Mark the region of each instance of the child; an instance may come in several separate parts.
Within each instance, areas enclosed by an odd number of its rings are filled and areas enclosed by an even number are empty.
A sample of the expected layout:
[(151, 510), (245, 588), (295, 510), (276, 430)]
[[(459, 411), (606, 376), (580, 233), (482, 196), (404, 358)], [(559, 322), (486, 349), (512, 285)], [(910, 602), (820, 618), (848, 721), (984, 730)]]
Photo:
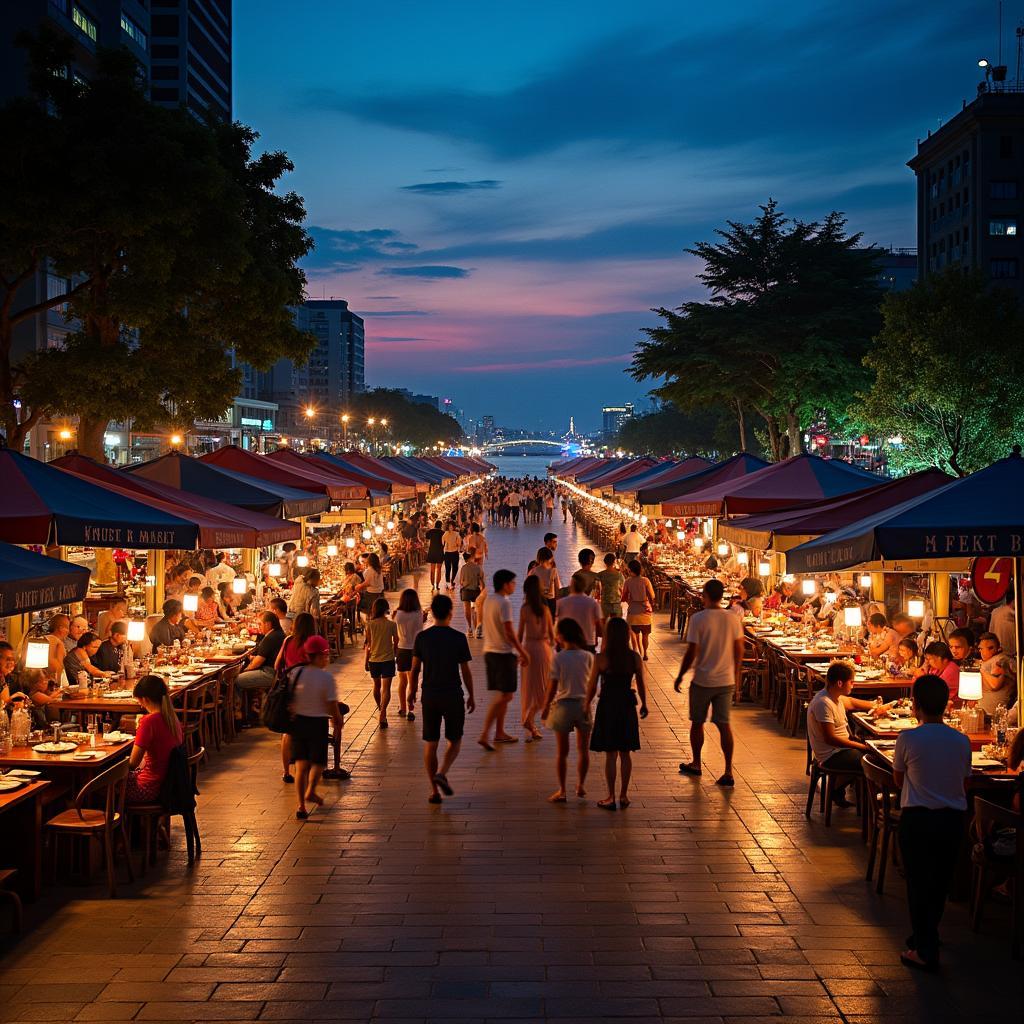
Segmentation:
[(912, 933), (900, 958), (906, 966), (919, 970), (933, 971), (938, 968), (939, 944), (938, 926), (942, 918), (947, 892), (965, 836), (966, 782), (972, 771), (970, 739), (942, 723), (950, 689), (941, 677), (927, 672), (915, 680), (913, 688), (914, 713), (920, 726), (901, 733), (897, 739), (893, 760), (895, 784), (902, 788), (898, 839), (905, 872)]
[(379, 725), (382, 730), (388, 728), (387, 709), (391, 695), (391, 686), (396, 670), (396, 658), (398, 643), (398, 629), (395, 622), (388, 617), (389, 606), (386, 599), (378, 598), (373, 603), (365, 629), (366, 670), (370, 672), (373, 682), (375, 702), (380, 714)]

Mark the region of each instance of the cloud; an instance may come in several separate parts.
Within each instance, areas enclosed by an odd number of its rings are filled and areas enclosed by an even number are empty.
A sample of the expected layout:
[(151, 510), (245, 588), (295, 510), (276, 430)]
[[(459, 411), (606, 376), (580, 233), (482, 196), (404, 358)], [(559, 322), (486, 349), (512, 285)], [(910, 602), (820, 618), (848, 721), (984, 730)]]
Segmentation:
[(493, 179), (484, 179), (473, 181), (442, 181), (419, 183), (400, 187), (400, 190), (423, 195), (444, 195), (461, 194), (474, 191), (493, 190), (500, 188), (503, 182)]
[(580, 141), (626, 152), (639, 142), (680, 149), (696, 144), (732, 145), (739, 140), (817, 145), (823, 124), (836, 134), (874, 133), (893, 118), (893, 97), (900, 97), (900, 114), (907, 124), (927, 125), (935, 115), (934, 91), (919, 88), (940, 67), (952, 67), (963, 58), (965, 41), (979, 39), (979, 27), (973, 5), (941, 4), (926, 12), (916, 0), (876, 0), (855, 5), (797, 3), (766, 20), (751, 13), (707, 27), (695, 21), (682, 37), (666, 39), (664, 32), (622, 31), (561, 60), (526, 81), (499, 92), (457, 87), (399, 92), (312, 89), (303, 100), (311, 106), (348, 114), (368, 122), (472, 144), (494, 157), (518, 159), (554, 151)]
[(365, 318), (370, 317), (389, 318), (429, 316), (435, 315), (429, 311), (417, 310), (384, 310), (380, 311), (361, 311), (359, 315)]
[(314, 272), (327, 271), (343, 273), (359, 269), (369, 261), (403, 258), (415, 253), (418, 247), (414, 244), (402, 241), (399, 232), (391, 229), (376, 228), (367, 230), (335, 229), (312, 225), (308, 229), (315, 242), (315, 250), (302, 261), (303, 267)]
[(468, 277), (472, 271), (461, 267), (442, 265), (424, 265), (420, 266), (404, 266), (388, 267), (375, 271), (378, 276), (405, 277), (411, 277), (426, 280), (451, 279), (458, 279)]
[(365, 297), (367, 300), (386, 301), (392, 301), (397, 300), (400, 296), (392, 295), (369, 295)]

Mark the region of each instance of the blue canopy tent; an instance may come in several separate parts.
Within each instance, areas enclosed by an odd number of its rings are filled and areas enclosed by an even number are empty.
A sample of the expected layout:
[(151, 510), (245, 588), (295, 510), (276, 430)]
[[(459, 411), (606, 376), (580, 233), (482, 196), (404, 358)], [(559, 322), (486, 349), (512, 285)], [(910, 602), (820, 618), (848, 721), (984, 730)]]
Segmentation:
[(87, 593), (90, 576), (90, 569), (63, 560), (52, 558), (12, 545), (0, 542), (0, 618), (19, 615), (68, 603), (82, 601)]

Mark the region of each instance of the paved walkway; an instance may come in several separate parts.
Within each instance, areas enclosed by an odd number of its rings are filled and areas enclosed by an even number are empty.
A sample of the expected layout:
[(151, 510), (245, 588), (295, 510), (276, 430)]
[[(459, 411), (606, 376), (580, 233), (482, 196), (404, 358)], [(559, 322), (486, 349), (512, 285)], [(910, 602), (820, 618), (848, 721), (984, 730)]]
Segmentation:
[[(945, 932), (947, 969), (941, 978), (912, 976), (895, 961), (906, 929), (900, 876), (894, 870), (884, 898), (863, 881), (865, 855), (852, 812), (839, 812), (831, 830), (804, 820), (804, 743), (782, 737), (772, 716), (752, 707), (737, 713), (737, 788), (725, 793), (711, 784), (722, 764), (714, 741), (705, 746), (706, 774), (700, 782), (679, 777), (676, 764), (687, 754), (685, 705), (670, 689), (680, 645), (662, 622), (652, 644), (650, 716), (641, 726), (644, 750), (635, 757), (633, 804), (627, 811), (604, 812), (590, 800), (552, 807), (543, 799), (553, 790), (553, 739), (484, 752), (472, 742), (483, 711), (469, 718), (466, 747), (450, 778), (457, 794), (440, 808), (427, 805), (417, 721), (378, 732), (361, 659), (352, 652), (341, 668), (353, 711), (345, 734), (351, 782), (327, 784), (327, 804), (305, 824), (294, 820), (292, 788), (281, 784), (275, 739), (251, 732), (216, 757), (201, 779), (202, 862), (190, 874), (178, 852), (114, 902), (91, 890), (58, 889), (32, 910), (27, 935), (0, 948), (0, 1021), (385, 1020), (645, 1020), (728, 1021), (767, 1017), (797, 1021), (1020, 1021), (1020, 967), (1011, 963), (1000, 923), (979, 937), (966, 930), (964, 906), (952, 907)], [(504, 565), (523, 572), (546, 528), (492, 529), (489, 571)], [(582, 538), (558, 522), (560, 567), (572, 567)], [(481, 657), (474, 661), (479, 693), (486, 699)], [(589, 795), (604, 795), (598, 763)]]

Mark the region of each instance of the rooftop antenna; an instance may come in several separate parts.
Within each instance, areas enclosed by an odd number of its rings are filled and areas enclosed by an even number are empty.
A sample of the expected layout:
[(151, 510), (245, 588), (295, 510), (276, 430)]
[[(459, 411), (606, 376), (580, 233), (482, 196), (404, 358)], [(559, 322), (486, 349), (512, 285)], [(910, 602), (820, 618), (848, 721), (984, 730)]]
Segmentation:
[(1019, 86), (1021, 82), (1022, 52), (1022, 45), (1024, 45), (1024, 23), (1020, 23), (1016, 29), (1017, 50), (1016, 71), (1016, 80)]

